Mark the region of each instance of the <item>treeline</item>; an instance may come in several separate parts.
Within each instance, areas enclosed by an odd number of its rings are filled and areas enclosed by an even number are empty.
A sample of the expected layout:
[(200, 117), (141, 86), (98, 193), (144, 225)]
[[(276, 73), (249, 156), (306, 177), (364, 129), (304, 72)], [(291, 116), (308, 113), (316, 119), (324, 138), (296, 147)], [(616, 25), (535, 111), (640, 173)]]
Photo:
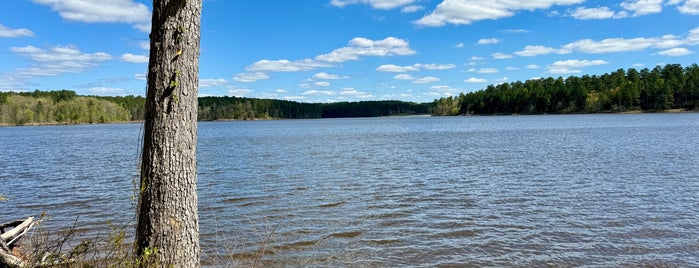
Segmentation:
[(123, 107), (113, 102), (95, 97), (83, 96), (79, 96), (73, 91), (66, 90), (54, 91), (37, 91), (31, 92), (0, 92), (0, 125), (52, 124), (108, 123), (111, 122), (121, 122), (130, 120), (129, 111)]
[(231, 97), (200, 97), (199, 102), (199, 120), (239, 120), (262, 119), (297, 119), (320, 118), (359, 117), (370, 117), (417, 114), (430, 114), (431, 103), (417, 103), (398, 101), (372, 101), (325, 103), (304, 103), (281, 100), (262, 99)]
[(632, 68), (627, 70), (621, 69), (608, 74), (578, 77), (535, 79), (489, 86), (483, 90), (435, 100), (433, 114), (438, 115), (501, 114), (586, 113), (640, 111), (663, 111), (672, 109), (691, 110), (699, 110), (699, 66), (695, 64), (683, 68), (680, 64), (669, 64), (651, 69), (645, 68), (639, 71)]
[[(79, 96), (73, 91), (68, 90), (50, 91), (41, 91), (37, 90), (33, 92), (0, 92), (0, 125), (101, 123), (136, 121), (143, 120), (145, 112), (145, 98), (138, 96), (105, 97), (99, 96)], [(230, 97), (200, 97), (198, 110), (199, 120), (233, 120), (278, 119), (332, 118), (343, 117), (369, 117), (399, 115), (424, 114), (431, 114), (431, 103), (416, 103), (397, 101), (372, 101), (328, 103), (304, 103), (281, 100)]]

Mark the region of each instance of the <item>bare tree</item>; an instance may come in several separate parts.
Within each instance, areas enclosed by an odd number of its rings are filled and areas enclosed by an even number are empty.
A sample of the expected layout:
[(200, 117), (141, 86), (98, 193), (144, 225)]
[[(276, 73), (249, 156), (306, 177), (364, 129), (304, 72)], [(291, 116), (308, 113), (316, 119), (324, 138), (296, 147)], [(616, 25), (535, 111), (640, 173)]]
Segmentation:
[(140, 190), (136, 236), (136, 251), (139, 256), (157, 257), (157, 262), (167, 267), (199, 267), (200, 255), (197, 199), (196, 172), (198, 73), (200, 41), (200, 28), (202, 0), (153, 0), (152, 30), (150, 37), (150, 54), (148, 76), (144, 139), (141, 167)]

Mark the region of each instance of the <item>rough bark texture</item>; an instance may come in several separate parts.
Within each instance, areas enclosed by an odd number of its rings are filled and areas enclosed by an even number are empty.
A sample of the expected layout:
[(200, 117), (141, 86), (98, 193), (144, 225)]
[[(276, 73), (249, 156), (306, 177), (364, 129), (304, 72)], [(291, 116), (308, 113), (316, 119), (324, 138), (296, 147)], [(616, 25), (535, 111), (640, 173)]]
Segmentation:
[(157, 249), (157, 258), (164, 267), (199, 267), (200, 254), (196, 178), (196, 168), (198, 75), (200, 35), (201, 0), (154, 0), (149, 63), (144, 138), (141, 168), (139, 206), (136, 239), (137, 252), (140, 256), (147, 250)]

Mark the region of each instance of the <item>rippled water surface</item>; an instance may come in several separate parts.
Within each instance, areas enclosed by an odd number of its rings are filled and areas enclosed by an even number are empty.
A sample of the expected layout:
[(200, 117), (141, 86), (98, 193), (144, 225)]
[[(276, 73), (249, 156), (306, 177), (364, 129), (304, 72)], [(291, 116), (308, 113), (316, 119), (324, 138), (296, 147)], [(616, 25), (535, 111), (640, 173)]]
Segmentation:
[[(204, 265), (218, 266), (249, 262), (261, 244), (265, 247), (264, 266), (348, 266), (352, 267), (437, 266), (699, 266), (699, 113), (668, 114), (468, 117), (409, 117), (200, 123), (198, 155), (200, 217)], [(106, 228), (105, 220), (116, 219), (127, 222), (133, 218), (132, 180), (137, 173), (140, 124), (0, 128), (0, 181), (3, 194), (11, 199), (0, 203), (0, 222), (48, 211), (54, 224), (70, 226), (77, 216), (87, 232)]]

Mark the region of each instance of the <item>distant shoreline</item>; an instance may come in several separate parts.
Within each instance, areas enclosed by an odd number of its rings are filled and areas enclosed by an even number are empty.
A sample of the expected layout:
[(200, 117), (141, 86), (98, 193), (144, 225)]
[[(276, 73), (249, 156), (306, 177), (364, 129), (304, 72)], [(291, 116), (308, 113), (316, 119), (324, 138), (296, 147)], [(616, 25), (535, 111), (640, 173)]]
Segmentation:
[[(658, 111), (643, 111), (639, 110), (620, 112), (609, 112), (587, 113), (562, 113), (540, 114), (479, 114), (461, 115), (441, 116), (428, 114), (406, 115), (396, 115), (372, 117), (337, 117), (340, 118), (370, 118), (393, 117), (420, 116), (427, 117), (431, 116), (440, 117), (480, 116), (516, 116), (539, 115), (581, 115), (604, 114), (660, 114), (667, 113), (671, 114), (678, 113), (699, 113), (699, 110), (669, 109), (670, 110)], [(136, 121), (108, 122), (102, 123), (37, 123), (35, 122), (21, 125), (17, 125), (2, 123), (0, 123), (0, 127), (12, 127), (35, 126), (50, 126), (73, 125), (86, 125), (109, 124), (128, 124), (143, 123), (143, 120), (138, 120)], [(200, 120), (197, 122), (227, 122), (250, 121), (262, 121), (285, 120), (296, 120), (292, 118), (256, 118), (254, 119), (228, 119), (206, 120)], [(328, 118), (307, 118), (310, 119), (330, 119)]]

